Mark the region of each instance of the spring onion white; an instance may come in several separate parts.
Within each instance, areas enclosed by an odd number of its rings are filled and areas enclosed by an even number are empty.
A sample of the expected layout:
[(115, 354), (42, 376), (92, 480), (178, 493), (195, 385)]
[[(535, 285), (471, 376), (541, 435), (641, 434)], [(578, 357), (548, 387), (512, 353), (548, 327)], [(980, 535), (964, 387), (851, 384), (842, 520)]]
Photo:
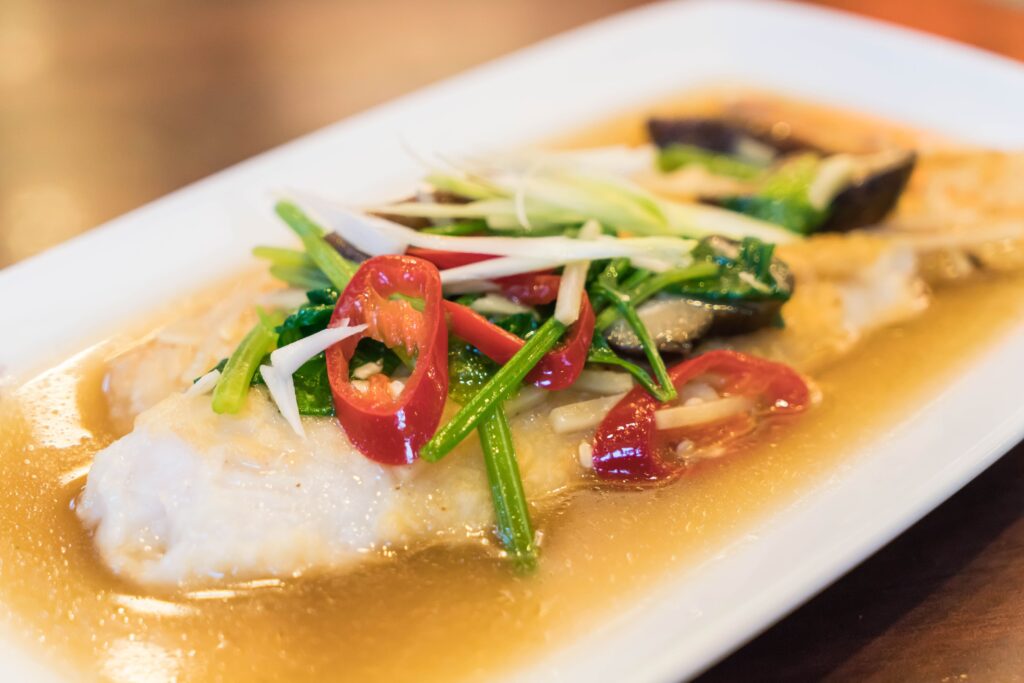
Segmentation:
[(594, 465), (593, 462), (593, 446), (589, 443), (583, 440), (578, 447), (578, 459), (582, 468), (592, 470)]
[(624, 372), (609, 370), (585, 369), (574, 384), (573, 388), (583, 391), (605, 395), (620, 394), (630, 391), (635, 386), (632, 376)]
[(669, 220), (669, 232), (690, 237), (699, 237), (718, 235), (736, 239), (747, 237), (755, 237), (765, 242), (777, 244), (789, 243), (802, 239), (799, 235), (779, 226), (732, 211), (704, 204), (676, 202), (666, 200), (662, 203)]
[(819, 164), (814, 178), (807, 189), (807, 200), (813, 208), (820, 210), (826, 209), (835, 197), (854, 175), (855, 167), (853, 159), (848, 154), (836, 154), (823, 159)]
[(525, 385), (520, 388), (518, 393), (504, 403), (504, 408), (506, 415), (510, 418), (516, 415), (536, 407), (547, 400), (550, 395), (548, 391), (536, 387), (531, 385)]
[(186, 396), (191, 396), (204, 395), (212, 391), (216, 385), (221, 375), (220, 370), (214, 369), (204, 375), (197, 380), (184, 392)]
[(484, 315), (512, 315), (524, 313), (531, 313), (534, 311), (530, 307), (516, 303), (501, 295), (492, 292), (475, 300), (470, 304), (470, 308), (475, 311)]
[[(488, 184), (503, 191), (506, 197), (462, 204), (431, 204), (405, 203), (391, 206), (373, 207), (373, 211), (432, 218), (481, 218), (493, 227), (529, 227), (535, 229), (541, 226), (578, 223), (591, 218), (618, 229), (641, 235), (674, 235), (696, 237), (718, 234), (738, 239), (749, 236), (775, 243), (792, 241), (800, 237), (779, 226), (714, 206), (673, 201), (649, 192), (629, 179), (637, 162), (623, 162), (628, 155), (620, 152), (616, 163), (608, 162), (616, 153), (598, 155), (596, 165), (584, 167), (587, 157), (579, 152), (575, 160), (570, 153), (511, 157), (479, 172)], [(637, 153), (637, 158), (648, 153), (642, 150)]]
[[(589, 259), (567, 263), (563, 270), (553, 316), (565, 325), (570, 327), (578, 318), (590, 263)], [(596, 220), (590, 220), (580, 229), (579, 239), (596, 239), (601, 233), (601, 226)]]
[(655, 424), (657, 429), (664, 430), (705, 424), (727, 418), (740, 413), (749, 411), (753, 406), (753, 402), (749, 397), (741, 396), (731, 396), (711, 401), (702, 401), (688, 405), (681, 405), (661, 410), (655, 412)]
[(365, 325), (349, 326), (346, 318), (338, 327), (330, 327), (275, 350), (270, 355), (270, 365), (260, 365), (260, 372), (274, 401), (282, 415), (296, 433), (301, 437), (305, 436), (296, 401), (293, 374), (305, 363), (334, 344), (365, 329)]
[(560, 406), (551, 410), (549, 414), (549, 419), (553, 430), (557, 433), (568, 433), (586, 430), (597, 426), (607, 414), (626, 394), (623, 393)]
[[(297, 203), (308, 208), (326, 225), (355, 247), (369, 254), (403, 253), (410, 246), (446, 251), (523, 258), (559, 265), (573, 261), (642, 256), (657, 258), (685, 260), (696, 245), (694, 240), (663, 236), (618, 238), (606, 236), (591, 240), (581, 240), (566, 236), (528, 237), (462, 237), (432, 234), (414, 230), (384, 219), (355, 211), (327, 200), (302, 193), (297, 196)], [(373, 210), (395, 213), (395, 206), (383, 206)], [(486, 263), (497, 265), (496, 259)]]
[(383, 370), (383, 362), (378, 361), (363, 364), (352, 371), (352, 377), (359, 380), (365, 380), (376, 374), (380, 374)]
[(549, 269), (562, 264), (556, 260), (544, 260), (515, 256), (487, 260), (447, 269), (441, 271), (441, 280), (447, 293), (483, 291), (493, 291), (499, 288), (491, 283), (489, 289), (479, 289), (472, 287), (465, 287), (460, 291), (452, 287), (457, 284), (476, 283), (484, 284), (490, 279)]

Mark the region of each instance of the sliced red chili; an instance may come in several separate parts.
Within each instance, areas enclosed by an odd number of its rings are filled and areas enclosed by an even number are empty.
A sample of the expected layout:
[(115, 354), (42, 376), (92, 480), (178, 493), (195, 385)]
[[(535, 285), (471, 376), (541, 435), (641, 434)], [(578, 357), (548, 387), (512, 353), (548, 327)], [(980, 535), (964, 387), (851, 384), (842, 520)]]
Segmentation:
[[(566, 388), (576, 381), (583, 369), (593, 334), (594, 314), (588, 298), (584, 293), (578, 320), (570, 329), (560, 345), (547, 354), (529, 374), (526, 379), (537, 386), (554, 390)], [(486, 355), (499, 363), (505, 363), (520, 349), (524, 342), (514, 335), (494, 325), (468, 308), (446, 301), (445, 306), (453, 333), (477, 347)], [(557, 298), (561, 279), (548, 270), (498, 278), (494, 280), (509, 299), (524, 305), (542, 305), (554, 302)], [(410, 247), (406, 253), (429, 261), (442, 270), (496, 258), (489, 255), (445, 251)]]
[(536, 386), (552, 390), (560, 390), (570, 387), (579, 377), (584, 368), (594, 332), (595, 318), (588, 296), (584, 293), (582, 297), (579, 318), (569, 329), (558, 346), (548, 353), (542, 359), (527, 376), (525, 380), (532, 383)]
[[(582, 299), (579, 318), (570, 328), (559, 345), (543, 357), (525, 379), (537, 386), (553, 390), (568, 388), (576, 381), (584, 367), (594, 331), (595, 317), (588, 297), (584, 294)], [(509, 361), (525, 342), (515, 335), (495, 325), (471, 309), (447, 300), (444, 304), (452, 332), (457, 336), (475, 346), (485, 355), (501, 365)]]
[(525, 342), (514, 334), (492, 323), (475, 311), (466, 306), (446, 300), (444, 306), (452, 333), (476, 347), (483, 354), (500, 364), (504, 364), (514, 356)]
[[(367, 329), (329, 348), (326, 353), (327, 368), (337, 417), (352, 444), (370, 459), (386, 464), (406, 464), (415, 459), (421, 446), (434, 434), (440, 421), (447, 396), (448, 382), (447, 360), (448, 338), (442, 310), (442, 289), (438, 270), (426, 261), (404, 255), (388, 255), (371, 258), (362, 264), (340, 296), (329, 326), (338, 326), (346, 317), (352, 325), (367, 324)], [(366, 392), (360, 391), (350, 381), (349, 364), (358, 343), (364, 337), (374, 338), (392, 347), (400, 346), (415, 359), (415, 367), (398, 396), (391, 396), (389, 381), (382, 377), (371, 381)], [(422, 312), (406, 300), (395, 295), (422, 301)]]
[(714, 443), (732, 443), (752, 433), (759, 423), (767, 419), (801, 413), (809, 403), (809, 390), (803, 379), (790, 367), (745, 354), (722, 350), (706, 353), (678, 364), (668, 371), (677, 391), (690, 381), (704, 375), (716, 376), (722, 393), (731, 396), (743, 396), (755, 399), (755, 417), (746, 413), (713, 423), (682, 430), (660, 431), (656, 429), (655, 411), (664, 407), (639, 386), (629, 393), (611, 410), (598, 427), (594, 442), (593, 461), (595, 473), (603, 479), (631, 482), (658, 481), (677, 476), (684, 466), (675, 455), (673, 445), (683, 437), (693, 441), (698, 447)]
[[(557, 297), (560, 278), (549, 269), (533, 272), (496, 278), (492, 279), (500, 287), (503, 294), (513, 301), (525, 305), (541, 305), (553, 302)], [(497, 258), (493, 255), (439, 250), (414, 247), (409, 247), (405, 254), (429, 261), (441, 271)]]
[(542, 272), (502, 277), (495, 280), (504, 295), (511, 300), (522, 305), (531, 306), (549, 304), (556, 300), (561, 279), (559, 276)]

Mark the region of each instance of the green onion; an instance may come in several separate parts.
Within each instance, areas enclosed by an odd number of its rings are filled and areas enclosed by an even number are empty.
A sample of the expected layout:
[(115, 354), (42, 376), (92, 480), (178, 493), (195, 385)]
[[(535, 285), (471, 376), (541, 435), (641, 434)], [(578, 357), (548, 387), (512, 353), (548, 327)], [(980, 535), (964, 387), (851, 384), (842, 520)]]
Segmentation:
[(522, 483), (509, 424), (503, 407), (499, 404), (484, 416), (478, 428), (497, 519), (497, 534), (520, 570), (529, 571), (536, 567), (537, 555), (527, 502)]
[(649, 363), (662, 388), (661, 395), (668, 397), (661, 400), (672, 400), (677, 397), (677, 393), (663, 360), (658, 352), (656, 345), (648, 330), (640, 318), (630, 296), (604, 284), (597, 284), (600, 293), (611, 301), (621, 315), (633, 330), (640, 340)]
[(260, 362), (275, 346), (278, 336), (275, 328), (283, 322), (284, 318), (283, 314), (268, 315), (259, 310), (260, 320), (249, 332), (228, 359), (213, 393), (212, 404), (214, 412), (224, 414), (238, 413), (244, 404), (250, 384)]
[(275, 264), (270, 267), (269, 271), (272, 276), (295, 288), (309, 290), (323, 289), (333, 285), (323, 274), (321, 270), (314, 265), (310, 267), (282, 265)]
[(511, 396), (526, 376), (547, 352), (552, 349), (566, 331), (567, 327), (552, 317), (545, 322), (525, 343), (523, 347), (469, 400), (451, 420), (435, 433), (431, 440), (420, 449), (420, 458), (434, 463), (444, 457), (471, 433), (494, 407)]
[(287, 248), (264, 246), (257, 246), (252, 250), (252, 254), (256, 257), (269, 261), (272, 265), (276, 265), (292, 267), (299, 267), (316, 268), (315, 264), (305, 252)]
[(340, 255), (324, 238), (324, 231), (291, 202), (281, 201), (276, 204), (275, 211), (302, 240), (308, 255), (336, 289), (343, 290), (356, 271), (358, 266)]
[(492, 232), (488, 227), (485, 221), (479, 220), (467, 220), (463, 221), (457, 221), (443, 225), (424, 228), (419, 231), (423, 233), (447, 236), (472, 236), (482, 234), (488, 234)]
[[(635, 308), (665, 288), (684, 281), (708, 277), (717, 274), (719, 269), (717, 265), (711, 262), (698, 262), (686, 268), (672, 270), (647, 276), (643, 280), (635, 281), (632, 275), (618, 288)], [(606, 329), (621, 315), (615, 306), (610, 306), (602, 311), (597, 317), (595, 323), (595, 330), (602, 331)], [(609, 287), (608, 282), (603, 282), (601, 287)], [(599, 291), (603, 296), (604, 292)]]
[(426, 181), (436, 189), (470, 199), (485, 199), (500, 196), (502, 192), (489, 185), (486, 181), (474, 180), (462, 175), (439, 173), (432, 173), (426, 177)]

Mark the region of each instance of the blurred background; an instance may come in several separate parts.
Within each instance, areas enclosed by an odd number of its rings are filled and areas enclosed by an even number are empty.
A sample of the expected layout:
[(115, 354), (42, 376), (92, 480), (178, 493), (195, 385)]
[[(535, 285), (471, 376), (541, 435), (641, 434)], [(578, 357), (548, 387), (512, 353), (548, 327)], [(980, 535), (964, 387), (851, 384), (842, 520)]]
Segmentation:
[[(0, 0), (0, 267), (13, 263), (188, 183), (338, 119), (562, 31), (639, 4), (641, 0), (576, 0), (562, 3), (545, 0), (169, 0)], [(833, 0), (823, 3), (921, 28), (1024, 59), (1024, 15), (1020, 0)]]

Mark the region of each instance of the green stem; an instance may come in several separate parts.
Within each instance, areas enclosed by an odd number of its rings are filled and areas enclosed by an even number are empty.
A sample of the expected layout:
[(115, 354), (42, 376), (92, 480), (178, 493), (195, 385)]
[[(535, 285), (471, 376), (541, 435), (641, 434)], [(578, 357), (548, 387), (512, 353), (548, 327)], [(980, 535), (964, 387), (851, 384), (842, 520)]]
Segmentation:
[(277, 341), (278, 335), (275, 328), (283, 322), (284, 315), (279, 314), (271, 316), (261, 316), (260, 320), (245, 337), (229, 358), (213, 392), (212, 405), (214, 412), (224, 414), (233, 414), (239, 412), (244, 404), (252, 379), (262, 358), (273, 349)]
[[(718, 273), (718, 265), (708, 262), (701, 262), (682, 269), (677, 269), (651, 275), (638, 282), (632, 282), (633, 278), (629, 278), (620, 286), (623, 293), (634, 307), (638, 306), (660, 291), (677, 283), (689, 280), (712, 276)], [(616, 306), (612, 305), (601, 311), (595, 322), (595, 329), (599, 331), (605, 330), (621, 316)]]
[(295, 288), (309, 290), (322, 289), (328, 287), (332, 284), (315, 265), (310, 264), (310, 267), (273, 264), (268, 271), (272, 276)]
[(469, 400), (451, 420), (440, 429), (435, 434), (420, 450), (419, 454), (422, 459), (433, 462), (444, 457), (468, 436), (494, 407), (511, 396), (526, 376), (549, 350), (555, 346), (566, 330), (566, 326), (552, 317), (545, 322), (525, 343), (523, 347)]
[(598, 289), (606, 297), (610, 299), (620, 314), (634, 331), (641, 342), (646, 357), (661, 387), (663, 400), (674, 400), (677, 396), (677, 392), (669, 375), (663, 359), (658, 352), (655, 342), (637, 312), (636, 307), (629, 295), (624, 294), (610, 287), (598, 284)]
[(651, 378), (647, 371), (636, 364), (620, 357), (607, 347), (597, 347), (596, 345), (591, 347), (587, 360), (590, 363), (609, 365), (621, 368), (631, 374), (645, 390), (660, 402), (665, 402), (672, 399), (672, 392), (664, 390), (660, 385)]
[(264, 246), (258, 246), (252, 249), (252, 253), (255, 257), (269, 261), (273, 265), (292, 267), (315, 268), (315, 264), (306, 253), (298, 250), (288, 248)]
[(282, 201), (276, 204), (275, 211), (302, 240), (308, 255), (338, 291), (343, 290), (356, 271), (358, 266), (340, 255), (324, 238), (324, 230), (314, 222), (296, 206), (290, 202)]
[(503, 407), (499, 404), (482, 419), (478, 428), (497, 520), (497, 533), (504, 546), (520, 569), (527, 571), (536, 569), (537, 555), (527, 501), (522, 483), (509, 423)]

